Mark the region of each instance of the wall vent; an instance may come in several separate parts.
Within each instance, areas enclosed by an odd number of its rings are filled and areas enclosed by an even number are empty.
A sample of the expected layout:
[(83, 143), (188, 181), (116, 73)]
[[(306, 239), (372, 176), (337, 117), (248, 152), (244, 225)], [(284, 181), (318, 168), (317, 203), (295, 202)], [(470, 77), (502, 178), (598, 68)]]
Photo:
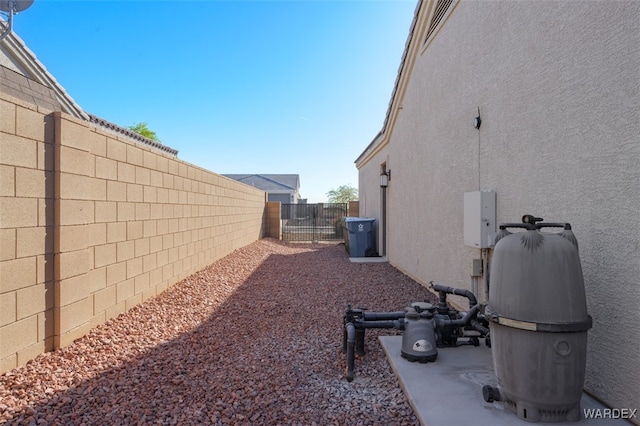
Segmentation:
[(425, 39), (425, 43), (433, 33), (442, 19), (453, 2), (453, 0), (438, 0), (437, 4), (426, 35)]

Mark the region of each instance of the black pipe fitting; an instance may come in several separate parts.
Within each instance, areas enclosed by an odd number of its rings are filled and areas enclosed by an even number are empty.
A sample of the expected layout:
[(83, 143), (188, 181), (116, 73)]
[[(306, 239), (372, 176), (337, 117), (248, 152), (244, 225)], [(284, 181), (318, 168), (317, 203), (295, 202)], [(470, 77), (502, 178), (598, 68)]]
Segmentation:
[[(457, 338), (463, 334), (462, 328), (477, 330), (482, 336), (488, 337), (489, 329), (485, 325), (484, 315), (479, 315), (481, 308), (475, 296), (471, 291), (430, 283), (432, 288), (439, 293), (439, 302), (436, 309), (430, 304), (425, 304), (424, 310), (410, 307), (402, 311), (388, 312), (367, 312), (362, 308), (353, 310), (349, 303), (343, 319), (343, 350), (347, 355), (347, 366), (346, 377), (349, 382), (353, 381), (355, 376), (354, 367), (356, 355), (365, 355), (365, 329), (375, 329), (390, 328), (404, 331), (407, 324), (406, 319), (408, 312), (412, 312), (414, 316), (422, 316), (426, 319), (432, 320), (435, 328), (435, 342), (437, 346), (457, 346)], [(449, 307), (447, 301), (447, 293), (465, 297), (469, 300), (470, 310), (463, 315), (456, 310)], [(474, 336), (468, 341), (477, 346), (478, 338)]]
[(479, 309), (479, 305), (477, 303), (473, 308), (466, 313), (462, 318), (454, 320), (441, 317), (440, 316), (436, 318), (436, 323), (438, 328), (453, 327), (463, 327), (468, 325), (472, 319), (476, 317)]
[(380, 313), (374, 312), (363, 312), (363, 319), (367, 321), (395, 320), (397, 319), (404, 318), (405, 314), (405, 311), (399, 311), (395, 312), (384, 312)]
[(482, 390), (483, 396), (483, 398), (486, 402), (491, 403), (495, 401), (501, 401), (501, 394), (499, 388), (494, 386), (488, 385), (484, 385)]
[(391, 328), (399, 330), (404, 330), (404, 319), (397, 319), (395, 320), (373, 321), (369, 322), (363, 321), (356, 321), (353, 323), (356, 328), (356, 330), (361, 329), (367, 329), (371, 328), (372, 329)]
[(443, 303), (447, 307), (446, 298), (446, 294), (452, 294), (461, 296), (466, 297), (469, 301), (469, 307), (471, 308), (477, 304), (477, 300), (475, 296), (471, 291), (464, 289), (454, 288), (442, 285), (436, 284), (430, 281), (431, 288), (439, 292), (439, 296), (440, 300), (438, 306), (439, 309)]
[(473, 319), (470, 322), (471, 327), (479, 332), (484, 336), (488, 335), (490, 331), (489, 329), (478, 322), (477, 317)]
[(525, 214), (522, 218), (522, 223), (504, 223), (499, 225), (499, 230), (504, 230), (507, 228), (523, 228), (529, 230), (539, 230), (543, 228), (552, 227), (557, 227), (562, 228), (566, 230), (571, 230), (571, 225), (568, 223), (537, 223), (539, 222), (543, 222), (543, 218), (532, 216), (534, 215)]

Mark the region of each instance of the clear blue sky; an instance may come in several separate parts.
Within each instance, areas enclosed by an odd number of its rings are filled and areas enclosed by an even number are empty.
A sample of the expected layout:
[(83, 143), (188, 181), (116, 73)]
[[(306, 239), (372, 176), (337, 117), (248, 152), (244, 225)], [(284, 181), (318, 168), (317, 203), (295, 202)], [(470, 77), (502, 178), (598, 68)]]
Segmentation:
[(301, 196), (312, 202), (326, 201), (326, 192), (346, 183), (358, 187), (355, 160), (382, 127), (417, 0), (308, 1), (102, 1), (36, 0), (31, 7), (14, 18), (14, 30), (84, 110), (122, 126), (145, 121), (163, 143), (179, 151), (179, 158), (217, 173), (291, 173), (301, 175)]

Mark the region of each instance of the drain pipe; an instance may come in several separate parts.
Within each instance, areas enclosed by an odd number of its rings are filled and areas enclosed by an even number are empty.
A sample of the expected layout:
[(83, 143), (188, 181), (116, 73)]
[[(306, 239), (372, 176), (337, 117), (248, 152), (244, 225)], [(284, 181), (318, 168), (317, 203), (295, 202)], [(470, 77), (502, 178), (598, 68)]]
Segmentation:
[(354, 378), (355, 350), (355, 336), (356, 330), (355, 326), (351, 321), (345, 325), (346, 332), (347, 352), (347, 368), (346, 377), (348, 382), (352, 382)]
[(404, 319), (386, 320), (382, 321), (366, 322), (356, 319), (355, 322), (346, 322), (345, 326), (347, 362), (347, 368), (346, 377), (349, 382), (353, 381), (355, 374), (354, 375), (355, 354), (364, 355), (364, 330), (369, 328), (374, 329), (391, 328), (404, 331), (405, 327)]
[(365, 355), (365, 328), (392, 328), (404, 330), (404, 321), (400, 320), (405, 316), (405, 311), (389, 312), (366, 312), (366, 308), (361, 308), (353, 309), (349, 303), (343, 319), (343, 353), (347, 352), (348, 341), (346, 324), (351, 323), (355, 326), (355, 354), (360, 356)]

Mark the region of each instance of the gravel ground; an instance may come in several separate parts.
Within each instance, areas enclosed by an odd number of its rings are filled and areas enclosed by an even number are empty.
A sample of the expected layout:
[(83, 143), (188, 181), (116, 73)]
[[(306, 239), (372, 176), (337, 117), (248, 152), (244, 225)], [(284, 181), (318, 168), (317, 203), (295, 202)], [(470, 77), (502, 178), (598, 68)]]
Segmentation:
[(66, 348), (41, 355), (27, 364), (0, 376), (0, 423), (46, 425), (210, 424), (215, 425), (419, 425), (376, 338), (379, 333), (394, 334), (394, 330), (368, 330), (366, 337), (367, 356), (356, 358), (356, 379), (350, 384), (344, 378), (347, 357), (342, 353), (342, 319), (347, 302), (376, 311), (397, 311), (413, 301), (433, 299), (426, 289), (387, 264), (355, 264), (350, 262), (342, 245), (287, 244), (275, 240), (265, 239), (238, 250), (126, 313), (98, 327)]

